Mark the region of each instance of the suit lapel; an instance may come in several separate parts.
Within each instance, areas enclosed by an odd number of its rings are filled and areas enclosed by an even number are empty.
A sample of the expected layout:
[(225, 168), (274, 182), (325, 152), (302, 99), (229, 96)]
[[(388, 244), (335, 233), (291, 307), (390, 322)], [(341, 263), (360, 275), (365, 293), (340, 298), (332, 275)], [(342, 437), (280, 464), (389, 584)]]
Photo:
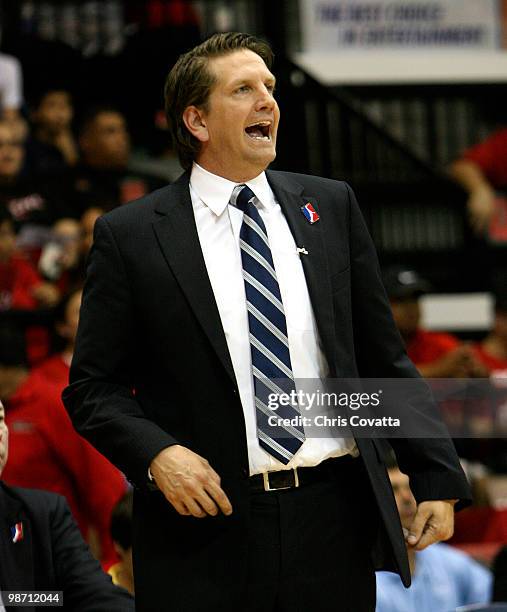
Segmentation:
[[(34, 588), (34, 575), (31, 524), (21, 502), (14, 498), (6, 492), (4, 486), (0, 484), (0, 587), (5, 590), (27, 590)], [(11, 529), (18, 523), (22, 523), (23, 531), (23, 538), (16, 542), (12, 541)]]
[(303, 188), (299, 183), (275, 172), (267, 171), (267, 177), (273, 191), (283, 211), (295, 240), (296, 246), (307, 250), (308, 255), (300, 254), (310, 297), (319, 332), (332, 375), (334, 375), (334, 336), (333, 331), (334, 319), (331, 286), (322, 228), (325, 218), (311, 225), (300, 210), (309, 201), (319, 213), (319, 204), (317, 198), (302, 195)]
[(168, 193), (165, 199), (158, 204), (156, 210), (161, 216), (153, 225), (158, 242), (165, 258), (199, 322), (231, 379), (236, 381), (230, 356), (218, 309), (208, 275), (198, 236), (189, 189), (189, 173), (185, 173), (178, 181), (171, 186), (172, 192)]

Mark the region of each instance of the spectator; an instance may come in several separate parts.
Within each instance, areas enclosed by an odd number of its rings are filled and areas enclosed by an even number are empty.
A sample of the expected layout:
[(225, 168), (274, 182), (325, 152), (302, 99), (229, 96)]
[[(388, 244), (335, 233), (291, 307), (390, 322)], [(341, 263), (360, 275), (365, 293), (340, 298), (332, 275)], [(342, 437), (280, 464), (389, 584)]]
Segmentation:
[(479, 233), (483, 233), (488, 227), (495, 209), (496, 191), (507, 189), (507, 128), (495, 132), (484, 141), (465, 151), (462, 157), (451, 165), (450, 172), (454, 179), (465, 188), (468, 194), (468, 209), (473, 227)]
[(50, 283), (44, 282), (30, 262), (16, 247), (16, 234), (14, 221), (6, 207), (0, 206), (0, 311), (14, 309), (34, 309), (41, 306), (54, 306), (59, 298), (59, 293), (55, 286)]
[[(134, 612), (134, 602), (127, 592), (113, 585), (89, 551), (71, 515), (68, 505), (61, 496), (47, 492), (9, 487), (0, 480), (0, 519), (4, 526), (0, 535), (2, 562), (0, 566), (0, 589), (5, 590), (63, 591), (64, 609), (76, 612), (87, 612), (94, 610), (113, 612)], [(8, 459), (8, 429), (5, 422), (4, 408), (0, 401), (0, 477)], [(0, 594), (0, 610), (5, 604), (9, 610), (8, 599), (3, 601)]]
[(26, 136), (27, 128), (26, 124), (20, 112), (23, 102), (23, 95), (22, 72), (21, 65), (17, 58), (6, 54), (0, 53), (0, 118), (10, 124), (17, 138), (22, 139)]
[(420, 277), (416, 271), (397, 267), (387, 269), (384, 275), (384, 283), (389, 297), (394, 318), (399, 331), (406, 345), (408, 355), (417, 367), (422, 375), (429, 378), (434, 377), (454, 377), (461, 378), (484, 375), (484, 370), (475, 358), (472, 348), (461, 342), (449, 333), (438, 333), (425, 330), (420, 327), (421, 314), (419, 300), (420, 296), (428, 292), (430, 288), (429, 283)]
[(76, 164), (78, 159), (78, 148), (71, 127), (74, 112), (71, 95), (68, 91), (61, 89), (46, 89), (33, 102), (31, 117), (33, 126), (32, 135), (27, 144), (27, 166), (30, 173), (36, 175), (47, 175), (65, 172), (68, 167)]
[[(16, 137), (15, 133), (10, 124), (4, 121), (0, 121), (0, 200), (9, 210), (15, 221), (22, 225), (24, 230), (26, 226), (47, 227), (64, 216), (68, 216), (68, 212), (64, 203), (65, 192), (62, 186), (53, 181), (27, 178), (23, 176), (22, 171), (25, 158), (25, 152), (23, 141)], [(39, 230), (37, 245), (41, 245), (45, 236), (44, 231), (41, 238)]]
[(72, 359), (79, 318), (79, 312), (81, 304), (82, 292), (80, 289), (67, 294), (62, 300), (57, 310), (56, 330), (58, 334), (65, 342), (65, 346), (63, 350), (49, 358), (37, 367), (37, 372), (43, 376), (49, 381), (59, 386), (61, 390), (68, 384), (70, 364)]
[(114, 108), (106, 107), (98, 107), (89, 111), (82, 122), (79, 134), (79, 143), (82, 159), (73, 176), (73, 189), (78, 193), (82, 211), (91, 206), (100, 206), (109, 209), (133, 199), (138, 198), (164, 185), (164, 181), (156, 177), (130, 170), (128, 165), (131, 151), (130, 136), (124, 116)]
[(62, 293), (66, 293), (73, 288), (81, 285), (84, 278), (84, 274), (81, 264), (81, 242), (82, 238), (81, 225), (77, 220), (69, 218), (62, 218), (54, 224), (49, 238), (42, 251), (39, 261), (39, 270), (45, 278), (54, 282)]
[(100, 537), (101, 551), (96, 552), (105, 563), (115, 558), (113, 546), (109, 533), (109, 523), (112, 509), (125, 490), (126, 484), (122, 474), (75, 432), (60, 399), (61, 388), (49, 382), (37, 372), (28, 370), (22, 337), (11, 329), (0, 329), (0, 395), (4, 400), (14, 456), (4, 473), (5, 481), (12, 485), (48, 490), (64, 495), (85, 538), (91, 525), (96, 529)]
[(120, 559), (119, 562), (110, 567), (109, 572), (113, 579), (113, 583), (124, 588), (134, 596), (134, 579), (132, 557), (132, 517), (133, 495), (131, 489), (122, 497), (113, 510), (111, 521), (111, 535), (114, 543), (115, 549)]
[[(488, 602), (491, 596), (492, 580), (491, 573), (465, 554), (443, 543), (436, 543), (417, 553), (412, 547), (407, 547), (412, 578), (412, 583), (410, 589), (405, 589), (398, 575), (388, 572), (377, 572), (377, 603), (376, 612), (447, 612), (467, 604)], [(416, 503), (409, 486), (409, 478), (391, 461), (388, 471), (400, 516), (402, 528), (406, 530), (412, 523), (416, 509)]]
[(494, 376), (503, 373), (504, 376), (507, 372), (507, 296), (497, 295), (495, 302), (495, 317), (492, 330), (484, 340), (474, 346), (474, 351), (477, 358), (484, 366), (490, 374)]

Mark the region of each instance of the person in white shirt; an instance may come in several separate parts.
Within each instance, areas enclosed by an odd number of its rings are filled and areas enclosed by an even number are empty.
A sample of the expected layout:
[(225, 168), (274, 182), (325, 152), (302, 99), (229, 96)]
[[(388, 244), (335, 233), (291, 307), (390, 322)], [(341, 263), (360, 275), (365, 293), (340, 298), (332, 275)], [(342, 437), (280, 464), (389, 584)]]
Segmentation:
[(8, 122), (14, 127), (16, 138), (22, 140), (26, 137), (27, 131), (27, 124), (21, 114), (21, 110), (23, 103), (23, 84), (21, 64), (17, 58), (0, 52), (0, 118)]
[[(405, 354), (380, 279), (374, 250), (352, 191), (346, 184), (322, 178), (265, 170), (275, 157), (279, 117), (270, 46), (248, 34), (226, 33), (215, 35), (178, 59), (166, 82), (166, 109), (170, 128), (185, 174), (174, 184), (105, 215), (96, 222), (69, 385), (62, 396), (76, 428), (119, 467), (135, 485), (133, 553), (137, 610), (151, 612), (168, 610), (274, 611), (280, 610), (364, 612), (375, 610), (375, 566), (396, 568), (408, 584), (410, 579), (403, 536), (382, 460), (380, 442), (322, 430), (317, 438), (304, 428), (304, 407), (295, 402), (273, 408), (270, 400), (298, 391), (298, 378), (419, 377)], [(454, 503), (465, 504), (470, 493), (450, 439), (392, 441), (414, 479), (419, 505), (409, 538), (410, 546), (423, 547), (452, 533)]]

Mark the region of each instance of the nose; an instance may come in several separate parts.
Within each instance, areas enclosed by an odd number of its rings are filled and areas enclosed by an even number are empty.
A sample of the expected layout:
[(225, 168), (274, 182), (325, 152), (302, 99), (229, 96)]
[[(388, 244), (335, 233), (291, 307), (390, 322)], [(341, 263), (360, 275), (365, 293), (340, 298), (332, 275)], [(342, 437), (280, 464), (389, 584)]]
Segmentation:
[(259, 94), (256, 106), (256, 110), (272, 110), (276, 103), (271, 90), (264, 85), (262, 85), (259, 91)]

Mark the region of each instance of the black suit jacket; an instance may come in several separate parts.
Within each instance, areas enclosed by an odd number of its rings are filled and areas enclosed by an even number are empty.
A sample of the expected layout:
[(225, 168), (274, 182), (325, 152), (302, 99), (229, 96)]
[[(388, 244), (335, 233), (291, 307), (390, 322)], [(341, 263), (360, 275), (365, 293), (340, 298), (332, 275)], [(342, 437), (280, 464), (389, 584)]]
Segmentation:
[[(177, 610), (218, 609), (226, 591), (232, 609), (241, 609), (241, 594), (245, 578), (246, 534), (249, 519), (248, 462), (244, 420), (233, 368), (199, 242), (190, 198), (188, 172), (173, 184), (105, 215), (96, 223), (94, 247), (90, 257), (70, 385), (64, 392), (64, 401), (76, 427), (139, 487), (134, 502), (134, 555), (137, 603), (140, 610), (164, 609), (155, 588), (170, 575), (172, 600)], [(301, 258), (321, 340), (333, 377), (418, 377), (417, 371), (407, 357), (380, 280), (376, 254), (352, 191), (345, 183), (305, 175), (268, 171), (267, 178), (287, 219), (297, 245), (304, 246), (310, 255)], [(179, 516), (161, 494), (147, 492), (147, 468), (158, 451), (177, 442), (204, 456), (222, 477), (222, 485), (234, 507), (233, 516), (198, 519)], [(402, 469), (409, 477), (417, 501), (429, 499), (469, 498), (469, 489), (450, 440), (392, 440)], [(385, 442), (357, 439), (383, 519), (376, 548), (376, 565), (398, 571), (407, 585), (411, 581), (399, 519), (384, 464)], [(310, 201), (321, 216), (319, 222), (309, 225), (299, 208)]]
[[(124, 590), (114, 586), (109, 576), (103, 572), (98, 562), (92, 556), (73, 519), (66, 501), (62, 496), (43, 491), (9, 487), (0, 482), (0, 586), (2, 590), (63, 590), (63, 610), (71, 612), (128, 612), (135, 610), (133, 598)], [(20, 522), (23, 527), (23, 538), (16, 542), (12, 541), (11, 528)], [(8, 606), (8, 600), (3, 600), (7, 610), (17, 610), (20, 608)], [(35, 606), (22, 608), (35, 611)]]

